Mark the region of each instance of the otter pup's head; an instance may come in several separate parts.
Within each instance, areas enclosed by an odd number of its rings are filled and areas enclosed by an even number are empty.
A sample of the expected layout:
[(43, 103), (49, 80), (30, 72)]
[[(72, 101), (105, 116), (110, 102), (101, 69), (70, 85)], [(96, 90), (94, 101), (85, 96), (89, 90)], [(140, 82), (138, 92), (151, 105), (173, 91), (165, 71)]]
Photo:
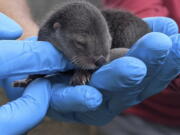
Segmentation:
[(82, 69), (92, 70), (97, 68), (108, 62), (109, 57), (109, 53), (111, 45), (111, 38), (106, 21), (98, 9), (92, 5), (86, 2), (72, 2), (63, 6), (57, 11), (51, 15), (51, 16), (41, 28), (39, 34), (39, 40), (48, 41), (54, 45), (71, 61), (77, 66)]

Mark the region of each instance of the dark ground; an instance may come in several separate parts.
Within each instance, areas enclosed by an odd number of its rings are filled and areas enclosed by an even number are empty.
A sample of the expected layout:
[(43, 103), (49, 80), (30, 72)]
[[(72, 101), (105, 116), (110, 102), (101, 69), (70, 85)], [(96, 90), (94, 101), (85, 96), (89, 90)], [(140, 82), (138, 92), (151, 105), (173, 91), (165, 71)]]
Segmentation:
[[(40, 125), (32, 130), (28, 135), (100, 135), (100, 134), (102, 135), (96, 127), (89, 126), (78, 124), (69, 124), (55, 121), (48, 118), (46, 118)], [(33, 16), (36, 22), (39, 24), (43, 19), (47, 13), (48, 11), (52, 10), (54, 6), (57, 6), (66, 0), (28, 0), (29, 5), (30, 5)], [(0, 105), (1, 105), (7, 102), (7, 100), (2, 92), (1, 88), (0, 91)], [(99, 1), (97, 0), (91, 0), (89, 1), (98, 6), (100, 6), (101, 5)]]

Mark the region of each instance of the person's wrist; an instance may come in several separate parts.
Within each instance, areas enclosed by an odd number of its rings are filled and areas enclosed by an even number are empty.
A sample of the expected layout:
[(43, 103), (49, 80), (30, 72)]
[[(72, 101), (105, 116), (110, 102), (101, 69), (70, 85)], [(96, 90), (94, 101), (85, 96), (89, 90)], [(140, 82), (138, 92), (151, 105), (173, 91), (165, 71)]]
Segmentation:
[(33, 23), (30, 23), (27, 25), (23, 27), (24, 26), (22, 26), (24, 30), (24, 31), (23, 35), (19, 38), (19, 40), (23, 40), (29, 37), (36, 36), (38, 35), (38, 32), (39, 28), (36, 24), (32, 22)]

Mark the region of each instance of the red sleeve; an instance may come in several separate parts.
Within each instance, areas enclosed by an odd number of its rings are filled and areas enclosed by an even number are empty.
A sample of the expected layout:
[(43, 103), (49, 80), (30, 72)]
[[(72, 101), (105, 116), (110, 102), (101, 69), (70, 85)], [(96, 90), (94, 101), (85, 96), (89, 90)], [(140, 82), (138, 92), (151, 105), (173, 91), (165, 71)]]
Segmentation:
[(121, 8), (132, 12), (138, 16), (143, 18), (143, 17), (160, 16), (168, 16), (168, 12), (167, 8), (163, 5), (163, 0), (104, 0), (104, 3), (106, 7), (111, 8)]
[(168, 6), (169, 16), (169, 17), (173, 18), (178, 24), (180, 27), (180, 0), (164, 0), (164, 4), (167, 8)]

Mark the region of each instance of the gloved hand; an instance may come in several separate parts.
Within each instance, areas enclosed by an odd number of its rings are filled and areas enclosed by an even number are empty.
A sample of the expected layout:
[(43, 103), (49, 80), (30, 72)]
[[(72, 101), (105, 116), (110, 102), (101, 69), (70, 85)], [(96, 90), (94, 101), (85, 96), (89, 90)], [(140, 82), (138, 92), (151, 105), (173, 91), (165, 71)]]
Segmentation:
[[(42, 79), (37, 80), (30, 84), (25, 91), (26, 92), (28, 88), (33, 91), (32, 89), (42, 90), (46, 90), (51, 92), (42, 92), (43, 94), (34, 97), (41, 97), (45, 93), (50, 94), (50, 103), (49, 116), (53, 117), (62, 121), (74, 121), (98, 125), (103, 124), (109, 121), (122, 110), (132, 105), (140, 102), (147, 96), (157, 93), (161, 90), (158, 86), (165, 87), (173, 77), (179, 73), (179, 58), (178, 41), (173, 38), (173, 46), (177, 48), (175, 53), (173, 48), (170, 52), (172, 43), (170, 38), (160, 33), (152, 33), (145, 36), (140, 40), (137, 43), (130, 53), (127, 55), (133, 55), (143, 60), (145, 64), (141, 61), (135, 58), (131, 57), (126, 57), (118, 59), (100, 69), (93, 75), (90, 85), (94, 86), (100, 89), (102, 93), (102, 96), (95, 88), (88, 86), (82, 86), (70, 87), (67, 83), (69, 78), (59, 75), (60, 79), (55, 77), (50, 78), (50, 82), (46, 80)], [(164, 33), (171, 35), (177, 33), (177, 26), (172, 20), (161, 18), (155, 18), (146, 20), (156, 28), (162, 28), (156, 31), (163, 31), (165, 27)], [(164, 74), (159, 74), (158, 81), (163, 83), (156, 85), (155, 83), (156, 89), (153, 89), (153, 92), (149, 93), (150, 90), (146, 89), (145, 88), (152, 83), (147, 84), (145, 83), (147, 79), (156, 77), (154, 75), (148, 74), (152, 71), (156, 71), (159, 69), (157, 67), (155, 70), (154, 66), (159, 67), (166, 66), (167, 63), (172, 61), (176, 57), (176, 62), (168, 68), (163, 70), (167, 72)], [(26, 123), (29, 123), (25, 126), (21, 125), (23, 119), (20, 119), (20, 117), (16, 117), (18, 123), (23, 127), (17, 126), (19, 127), (14, 126), (19, 130), (12, 130), (17, 132), (10, 132), (13, 133), (19, 133), (24, 127), (24, 131), (28, 129), (27, 127), (32, 124), (34, 120), (27, 120)], [(19, 90), (14, 91), (10, 91), (14, 88), (9, 87), (14, 77), (6, 79), (3, 83), (3, 86), (7, 88), (6, 90), (11, 92), (10, 97), (15, 94)], [(102, 99), (103, 94), (103, 103), (97, 110), (93, 111), (87, 111), (95, 108), (101, 103)], [(137, 54), (137, 50), (145, 50), (139, 57)], [(26, 73), (32, 73), (31, 67), (22, 67), (28, 69)], [(36, 99), (35, 101), (38, 101), (37, 108), (44, 105)], [(19, 116), (22, 115), (24, 119), (26, 115), (25, 115), (19, 111)], [(173, 29), (173, 33), (168, 33), (169, 28)], [(161, 22), (162, 20), (163, 24), (155, 25), (156, 22)], [(4, 78), (14, 74), (6, 74)], [(4, 119), (8, 119), (8, 115), (5, 115)], [(35, 96), (31, 94), (31, 96), (26, 96), (26, 98)], [(142, 98), (143, 93), (148, 93)], [(37, 53), (36, 55), (41, 56), (42, 54)], [(176, 54), (173, 57), (169, 54)], [(37, 72), (42, 70), (37, 68)], [(12, 126), (13, 124), (9, 122), (8, 124)], [(11, 112), (11, 110), (5, 109), (7, 111)], [(174, 36), (178, 38), (178, 34)], [(148, 47), (149, 43), (152, 45)], [(146, 69), (145, 63), (148, 67)], [(39, 109), (35, 111), (38, 113)], [(166, 80), (163, 82), (163, 78)], [(24, 110), (29, 110), (25, 108)], [(137, 46), (141, 46), (140, 48)], [(38, 65), (38, 63), (34, 63)], [(24, 103), (28, 103), (28, 101)], [(6, 128), (7, 126), (3, 126)], [(18, 70), (21, 71), (22, 69)], [(49, 100), (48, 98), (45, 99)]]
[[(28, 74), (44, 73), (42, 74), (52, 73), (58, 71), (64, 71), (73, 68), (73, 65), (69, 62), (50, 44), (46, 42), (41, 42), (37, 41), (33, 38), (22, 41), (18, 40), (1, 40), (0, 43), (0, 85), (4, 88), (7, 95), (11, 101), (8, 103), (0, 107), (0, 134), (7, 135), (12, 135), (21, 134), (32, 128), (42, 120), (46, 114), (53, 91), (51, 89), (51, 85), (49, 81), (44, 79), (40, 79), (33, 82), (25, 89), (21, 88), (13, 88), (11, 83), (15, 80), (26, 78)], [(101, 103), (98, 99), (100, 94), (95, 88), (89, 86), (83, 87), (79, 87), (73, 88), (74, 93), (69, 100), (76, 104), (82, 103), (83, 104), (78, 106), (81, 108), (88, 106), (89, 109), (93, 109)], [(2, 33), (2, 39), (13, 39), (17, 38), (22, 34), (22, 30), (20, 26), (16, 24), (13, 20), (2, 14), (0, 14), (0, 20), (6, 22), (0, 22), (0, 38)], [(86, 92), (93, 92), (94, 96), (94, 104), (92, 105), (93, 98), (85, 103), (84, 104), (84, 100), (86, 100), (85, 92), (79, 92), (82, 91), (84, 87)], [(76, 99), (72, 99), (74, 95)], [(12, 30), (14, 30), (12, 34)]]
[[(92, 77), (89, 85), (99, 89), (103, 97), (103, 101), (101, 105), (97, 109), (93, 111), (81, 112), (73, 112), (67, 103), (65, 108), (61, 105), (65, 104), (64, 100), (70, 91), (67, 81), (62, 82), (56, 78), (52, 79), (51, 82), (52, 90), (57, 90), (53, 95), (50, 104), (50, 108), (48, 114), (49, 116), (62, 121), (72, 121), (95, 125), (100, 125), (105, 124), (110, 121), (121, 112), (131, 106), (137, 104), (141, 102), (145, 99), (153, 95), (158, 93), (164, 89), (180, 72), (180, 36), (178, 33), (178, 28), (176, 23), (171, 19), (163, 17), (155, 17), (151, 18), (146, 18), (144, 19), (149, 25), (153, 32), (148, 34), (144, 36), (134, 44), (134, 45), (126, 55), (126, 56), (115, 60), (108, 64), (104, 66), (95, 72)], [(64, 87), (63, 93), (61, 91)]]

